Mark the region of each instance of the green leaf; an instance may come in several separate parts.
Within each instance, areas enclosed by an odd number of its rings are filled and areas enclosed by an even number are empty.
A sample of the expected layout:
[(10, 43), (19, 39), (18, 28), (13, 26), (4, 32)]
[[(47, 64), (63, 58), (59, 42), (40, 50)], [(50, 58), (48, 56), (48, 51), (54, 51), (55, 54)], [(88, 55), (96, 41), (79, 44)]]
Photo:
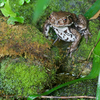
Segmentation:
[(27, 2), (25, 3), (29, 3), (30, 1), (31, 0), (19, 0), (19, 4), (22, 5), (23, 5), (25, 1)]
[(42, 14), (44, 10), (45, 10), (48, 5), (50, 1), (51, 0), (38, 0), (37, 3), (36, 7), (33, 18), (33, 23), (35, 23), (39, 18)]
[(31, 95), (26, 99), (28, 100), (32, 100), (42, 95)]
[[(94, 60), (96, 60), (92, 63), (99, 68), (100, 68), (100, 31), (99, 31), (97, 39), (97, 43), (98, 42), (95, 48), (94, 49)], [(97, 87), (96, 100), (100, 100), (100, 69), (99, 71), (98, 83)]]
[(19, 0), (19, 4), (22, 5), (24, 4), (24, 0)]
[[(93, 67), (98, 67), (98, 71), (96, 72), (99, 72), (99, 73), (98, 76), (99, 74), (98, 80), (97, 91), (96, 96), (96, 100), (100, 100), (100, 60), (100, 56), (99, 55), (95, 55), (94, 53), (94, 58), (92, 59), (94, 59), (93, 63)], [(96, 49), (95, 48), (95, 50), (96, 50)], [(94, 74), (95, 74), (95, 73), (94, 72)]]
[[(98, 37), (97, 37), (98, 44), (96, 45), (96, 47), (94, 48), (94, 53), (95, 53), (95, 55), (98, 55), (100, 57), (100, 40), (99, 40), (100, 39), (100, 31), (99, 30)], [(99, 40), (99, 41), (98, 40)]]
[(0, 0), (0, 7), (3, 7), (6, 2), (6, 0)]
[(1, 4), (0, 2), (0, 7), (3, 7), (5, 3), (3, 1)]
[[(100, 73), (99, 71), (98, 83), (97, 87), (96, 100), (100, 100)], [(100, 68), (100, 65), (99, 66)]]
[(85, 14), (84, 16), (88, 19), (89, 19), (95, 15), (100, 9), (100, 0), (96, 0), (96, 1), (92, 6)]
[(24, 0), (27, 2), (25, 3), (29, 3), (31, 1), (29, 0)]
[(7, 24), (13, 24), (14, 26), (15, 22), (25, 23), (24, 22), (24, 18), (22, 17), (11, 17), (7, 20)]
[(2, 7), (1, 10), (4, 16), (6, 17), (11, 16), (12, 17), (16, 17), (16, 13), (14, 13), (11, 9), (10, 5), (9, 4), (9, 0), (7, 0), (3, 9)]

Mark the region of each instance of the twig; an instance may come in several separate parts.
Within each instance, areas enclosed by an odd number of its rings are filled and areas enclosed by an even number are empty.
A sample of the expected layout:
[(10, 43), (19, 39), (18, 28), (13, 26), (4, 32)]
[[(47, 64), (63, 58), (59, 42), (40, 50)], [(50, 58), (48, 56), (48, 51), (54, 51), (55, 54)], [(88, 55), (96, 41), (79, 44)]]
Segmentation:
[(99, 39), (94, 46), (90, 52), (88, 58), (87, 59), (78, 61), (80, 63), (82, 63), (84, 61), (88, 61), (94, 49), (100, 40), (100, 37)]
[[(60, 99), (70, 99), (70, 98), (88, 98), (88, 99), (96, 99), (96, 97), (93, 96), (60, 96), (58, 97), (58, 96), (40, 96), (39, 98), (60, 98)], [(2, 97), (5, 97), (6, 98), (7, 97), (7, 98), (13, 97), (14, 98), (14, 95), (3, 95)], [(25, 96), (23, 97), (23, 96), (18, 96), (18, 98), (27, 98), (28, 96), (26, 97)], [(38, 97), (37, 97), (38, 98)]]
[(87, 98), (92, 99), (96, 99), (96, 97), (90, 96), (67, 96), (69, 97), (63, 96), (60, 97), (56, 96), (41, 96), (41, 98), (57, 98), (64, 99), (77, 98)]
[(87, 61), (88, 61), (94, 49), (100, 40), (100, 37), (99, 39), (94, 46), (90, 52), (89, 57), (88, 55)]

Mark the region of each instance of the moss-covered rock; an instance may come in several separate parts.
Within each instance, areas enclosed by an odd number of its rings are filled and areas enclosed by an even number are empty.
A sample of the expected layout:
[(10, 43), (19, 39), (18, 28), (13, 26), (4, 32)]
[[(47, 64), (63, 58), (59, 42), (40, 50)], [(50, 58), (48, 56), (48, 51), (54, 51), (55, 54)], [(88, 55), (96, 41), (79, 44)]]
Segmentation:
[(43, 59), (45, 55), (47, 55), (49, 51), (48, 48), (50, 48), (51, 42), (46, 39), (43, 35), (43, 34), (38, 31), (40, 30), (37, 30), (34, 26), (28, 25), (17, 25), (13, 26), (7, 25), (6, 20), (7, 22), (7, 18), (1, 17), (0, 18), (0, 57), (3, 57), (8, 55), (9, 56), (22, 56), (24, 53), (25, 58), (33, 58), (33, 59), (38, 57), (42, 57), (40, 59), (42, 58)]
[(10, 58), (6, 58), (8, 59), (2, 61), (1, 66), (0, 73), (1, 77), (0, 79), (1, 85), (0, 83), (0, 88), (2, 88), (4, 94), (9, 95), (7, 94), (12, 94), (18, 96), (16, 97), (21, 96), (26, 96), (34, 94), (37, 94), (43, 92), (43, 88), (44, 90), (45, 86), (47, 86), (51, 85), (50, 82), (55, 79), (54, 78), (55, 71), (52, 70), (52, 74), (51, 75), (47, 73), (47, 71), (45, 67), (40, 65), (38, 65), (38, 66), (28, 60), (23, 59), (25, 58), (19, 57), (21, 58), (14, 58), (16, 59), (12, 58), (14, 59)]
[[(54, 75), (55, 75), (57, 69), (55, 63), (54, 65), (55, 59), (55, 52), (54, 52), (50, 50), (51, 42), (44, 37), (42, 33), (33, 26), (29, 25), (18, 25), (18, 24), (13, 26), (11, 25), (7, 25), (6, 20), (7, 22), (7, 18), (3, 17), (0, 17), (0, 59), (2, 76), (2, 88), (0, 87), (1, 89), (5, 89), (4, 90), (3, 94), (9, 94), (24, 95), (29, 95), (33, 93), (35, 94), (41, 92), (41, 91), (45, 86), (45, 84), (48, 85), (52, 86), (52, 84), (50, 80), (54, 79)], [(27, 62), (22, 59), (17, 60), (15, 59), (8, 59), (4, 61), (1, 60), (4, 59), (8, 57), (14, 58), (18, 57), (22, 57), (27, 60), (29, 61)], [(43, 72), (43, 73), (40, 72), (44, 71)], [(32, 81), (33, 83), (30, 82)], [(54, 82), (53, 80), (52, 82)], [(35, 70), (32, 70), (33, 69)], [(42, 80), (44, 81), (41, 81)], [(48, 84), (49, 83), (51, 84)], [(18, 85), (20, 86), (17, 86)]]

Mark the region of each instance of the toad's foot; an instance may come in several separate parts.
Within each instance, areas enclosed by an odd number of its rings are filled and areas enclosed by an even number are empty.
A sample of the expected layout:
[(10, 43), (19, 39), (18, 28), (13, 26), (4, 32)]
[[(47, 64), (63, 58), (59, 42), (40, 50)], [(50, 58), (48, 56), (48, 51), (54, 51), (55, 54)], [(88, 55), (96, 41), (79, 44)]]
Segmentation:
[(92, 35), (89, 31), (88, 29), (85, 29), (83, 33), (84, 35), (85, 40), (86, 38), (86, 44), (88, 41), (89, 34), (91, 37)]

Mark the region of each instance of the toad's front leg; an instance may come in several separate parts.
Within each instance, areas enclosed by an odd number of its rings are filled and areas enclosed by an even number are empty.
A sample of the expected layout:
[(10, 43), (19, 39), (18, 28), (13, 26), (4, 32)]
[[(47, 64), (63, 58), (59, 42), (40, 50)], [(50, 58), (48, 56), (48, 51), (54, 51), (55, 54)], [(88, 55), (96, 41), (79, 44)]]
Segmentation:
[(72, 42), (72, 44), (69, 49), (67, 53), (67, 57), (68, 55), (69, 53), (71, 58), (71, 56), (73, 51), (76, 50), (81, 38), (81, 37), (80, 33), (76, 30), (72, 28), (70, 28), (71, 33), (76, 36), (76, 38), (74, 42)]
[(48, 34), (50, 27), (50, 23), (49, 25), (48, 19), (45, 23), (43, 28), (43, 32), (46, 38), (48, 38)]

